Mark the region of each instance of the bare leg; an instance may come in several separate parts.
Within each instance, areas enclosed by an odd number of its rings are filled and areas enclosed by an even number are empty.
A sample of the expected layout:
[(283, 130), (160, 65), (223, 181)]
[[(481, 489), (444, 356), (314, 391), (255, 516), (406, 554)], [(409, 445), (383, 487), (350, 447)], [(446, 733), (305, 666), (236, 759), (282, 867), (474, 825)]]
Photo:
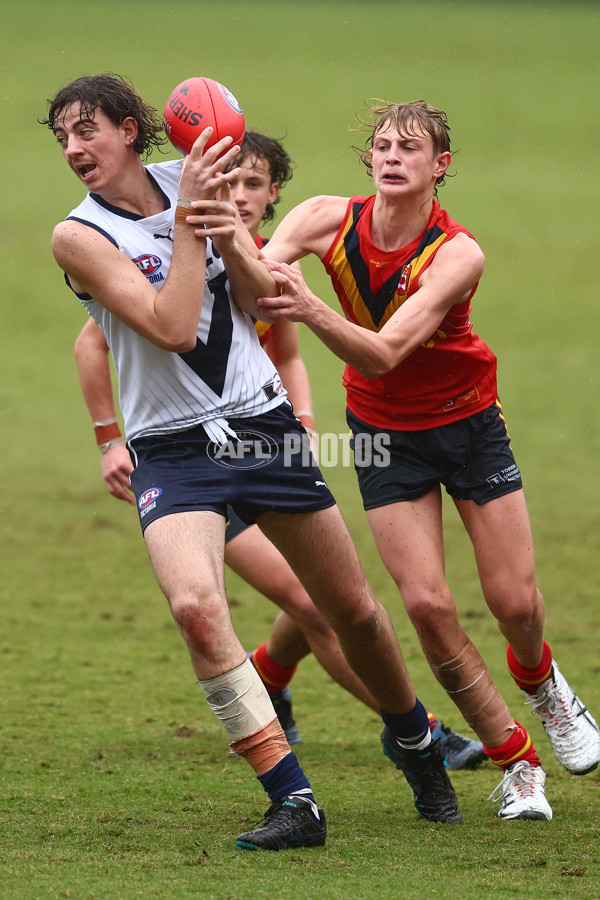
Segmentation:
[(310, 645), (302, 632), (288, 613), (280, 611), (275, 618), (266, 649), (268, 656), (284, 667), (293, 667), (312, 652)]
[(324, 617), (336, 633), (345, 656), (353, 670), (375, 698), (385, 725), (381, 737), (384, 752), (403, 773), (410, 785), (416, 808), (428, 820), (455, 823), (462, 822), (456, 798), (446, 772), (437, 741), (428, 749), (432, 740), (425, 709), (416, 697), (388, 614), (375, 598), (360, 566), (356, 550), (337, 506), (326, 510), (302, 515), (266, 513), (260, 516), (258, 524), (285, 557)]
[(435, 675), (478, 736), (489, 748), (504, 746), (514, 729), (514, 720), (493, 682), (486, 665), (459, 623), (455, 604), (445, 577), (440, 488), (417, 500), (397, 503), (371, 510), (367, 514), (380, 555), (399, 588), (407, 611), (416, 630), (425, 655)]
[(240, 665), (247, 656), (234, 631), (225, 594), (223, 561), (225, 522), (223, 516), (210, 512), (189, 512), (163, 517), (150, 524), (144, 533), (145, 540), (157, 580), (169, 603), (172, 614), (179, 627), (189, 650), (194, 670), (199, 680), (211, 679)]
[(301, 515), (266, 513), (261, 516), (258, 524), (285, 557), (324, 617), (337, 634), (345, 656), (354, 671), (372, 694), (379, 706), (394, 714), (403, 714), (414, 708), (416, 699), (389, 616), (373, 595), (362, 570), (352, 541), (337, 506), (319, 512)]
[(366, 512), (379, 554), (398, 587), (410, 618), (416, 630), (427, 660), (432, 664), (438, 665), (455, 656), (466, 640), (466, 634), (459, 623), (454, 601), (445, 577), (445, 566), (441, 514), (441, 496), (438, 489), (417, 500), (391, 504)]
[(225, 545), (225, 562), (255, 589), (281, 608), (282, 612), (277, 617), (267, 647), (268, 655), (281, 665), (291, 668), (312, 651), (326, 672), (340, 685), (373, 710), (378, 711), (379, 707), (376, 700), (350, 667), (344, 655), (336, 634), (316, 607), (309, 595), (280, 552), (257, 526), (251, 526)]
[(225, 592), (223, 559), (225, 524), (224, 517), (207, 510), (169, 515), (156, 520), (146, 529), (145, 538), (156, 577), (168, 601), (174, 618), (188, 647), (195, 673), (211, 707), (229, 735), (236, 751), (245, 756), (258, 775), (262, 776), (291, 753), (266, 689), (250, 662), (234, 631)]
[(497, 620), (500, 630), (511, 646), (519, 662), (525, 667), (534, 668), (539, 664), (542, 656), (545, 614), (544, 602), (536, 582), (533, 540), (523, 491), (519, 490), (479, 506), (472, 501), (456, 501), (456, 505), (472, 541), (483, 591), (488, 606)]

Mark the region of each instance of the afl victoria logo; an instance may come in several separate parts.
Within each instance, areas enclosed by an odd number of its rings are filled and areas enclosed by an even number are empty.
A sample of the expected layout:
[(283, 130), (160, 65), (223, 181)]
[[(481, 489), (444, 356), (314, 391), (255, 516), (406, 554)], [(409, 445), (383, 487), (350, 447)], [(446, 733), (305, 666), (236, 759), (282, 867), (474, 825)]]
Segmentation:
[(134, 259), (133, 261), (142, 272), (146, 275), (150, 275), (156, 272), (162, 266), (162, 261), (158, 256), (150, 254), (145, 254)]
[(149, 506), (154, 501), (162, 494), (162, 488), (154, 487), (147, 490), (140, 495), (138, 502), (138, 506), (140, 510), (142, 510)]

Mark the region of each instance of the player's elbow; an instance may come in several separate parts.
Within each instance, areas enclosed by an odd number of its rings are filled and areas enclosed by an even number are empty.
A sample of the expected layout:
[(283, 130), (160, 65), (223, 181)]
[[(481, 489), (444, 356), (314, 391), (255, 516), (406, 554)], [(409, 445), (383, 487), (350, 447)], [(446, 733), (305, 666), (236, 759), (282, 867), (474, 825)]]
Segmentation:
[(161, 348), (174, 353), (184, 353), (192, 351), (196, 347), (197, 339), (197, 334), (195, 330), (193, 334), (173, 335), (166, 337), (163, 334), (158, 344)]
[(149, 331), (143, 335), (152, 343), (164, 350), (175, 353), (186, 353), (196, 348), (198, 323), (195, 319), (186, 321), (179, 318), (172, 319), (158, 319)]
[(387, 374), (391, 369), (391, 367), (377, 365), (361, 367), (360, 370), (361, 374), (369, 381), (375, 380)]
[(191, 352), (195, 348), (197, 340), (192, 341), (181, 342), (176, 344), (168, 348), (171, 352), (180, 353), (184, 353)]
[(380, 347), (367, 358), (365, 358), (359, 370), (367, 380), (375, 380), (387, 374), (397, 366), (400, 360), (386, 347)]

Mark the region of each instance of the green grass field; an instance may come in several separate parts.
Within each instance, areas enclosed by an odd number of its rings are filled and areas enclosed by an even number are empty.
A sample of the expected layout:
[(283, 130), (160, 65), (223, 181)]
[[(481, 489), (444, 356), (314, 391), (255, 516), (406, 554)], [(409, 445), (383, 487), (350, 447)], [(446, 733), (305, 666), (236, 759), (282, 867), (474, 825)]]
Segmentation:
[[(473, 314), (475, 328), (499, 355), (500, 389), (532, 516), (540, 583), (548, 604), (548, 637), (562, 668), (600, 716), (597, 609), (600, 518), (598, 389), (600, 320), (595, 264), (600, 183), (597, 172), (600, 9), (597, 3), (384, 2), (192, 0), (95, 0), (0, 0), (0, 95), (2, 102), (2, 342), (0, 397), (4, 440), (0, 523), (3, 558), (0, 687), (0, 898), (50, 898), (258, 900), (454, 897), (461, 898), (599, 898), (600, 775), (573, 778), (554, 761), (537, 719), (530, 726), (544, 760), (555, 818), (551, 823), (501, 822), (488, 798), (500, 778), (491, 765), (453, 776), (466, 824), (462, 829), (418, 822), (406, 783), (380, 753), (378, 720), (333, 684), (310, 658), (294, 679), (295, 708), (305, 744), (297, 751), (331, 823), (327, 848), (278, 854), (245, 854), (234, 851), (234, 838), (267, 808), (261, 791), (244, 762), (227, 757), (227, 740), (200, 695), (181, 639), (151, 573), (134, 511), (106, 495), (89, 419), (79, 392), (72, 349), (85, 315), (65, 287), (48, 249), (51, 229), (78, 201), (82, 193), (49, 132), (37, 124), (49, 95), (78, 75), (112, 70), (126, 75), (160, 109), (173, 86), (193, 73), (216, 77), (237, 94), (249, 125), (284, 137), (298, 168), (280, 203), (281, 213), (313, 193), (369, 193), (369, 182), (350, 146), (358, 138), (347, 129), (369, 98), (424, 99), (447, 110), (452, 126), (455, 176), (441, 192), (441, 203), (479, 238), (488, 262)], [(326, 469), (373, 586), (393, 616), (418, 693), (446, 722), (460, 728), (458, 715), (429, 672), (391, 581), (376, 558), (351, 468)], [(461, 613), (518, 719), (531, 723), (506, 672), (503, 643), (481, 599), (469, 545), (449, 505), (447, 515), (448, 573)], [(345, 431), (340, 364), (307, 334), (302, 335), (321, 431)], [(232, 575), (227, 583), (237, 630), (249, 648), (266, 638), (275, 610)], [(319, 264), (308, 260), (304, 273), (324, 297), (332, 294)]]

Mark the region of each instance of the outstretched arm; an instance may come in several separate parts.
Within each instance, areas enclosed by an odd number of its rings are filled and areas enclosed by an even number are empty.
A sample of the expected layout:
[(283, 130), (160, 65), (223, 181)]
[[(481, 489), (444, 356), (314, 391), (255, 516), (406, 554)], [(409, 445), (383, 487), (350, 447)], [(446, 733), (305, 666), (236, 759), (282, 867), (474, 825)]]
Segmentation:
[(303, 202), (290, 211), (279, 224), (268, 244), (267, 252), (268, 258), (280, 262), (291, 263), (313, 253), (322, 260), (329, 248), (343, 219), (349, 198), (329, 195), (319, 195)]
[(135, 501), (129, 479), (133, 466), (117, 423), (109, 365), (109, 348), (101, 331), (94, 321), (89, 319), (78, 336), (75, 345), (75, 358), (84, 399), (94, 425), (97, 441), (101, 454), (101, 464), (102, 474), (108, 491), (115, 497), (135, 505)]
[(261, 309), (274, 318), (281, 316), (304, 323), (339, 357), (369, 379), (377, 378), (393, 369), (434, 333), (451, 307), (467, 297), (481, 276), (484, 265), (484, 256), (476, 242), (464, 234), (459, 234), (441, 247), (431, 265), (422, 276), (420, 287), (392, 316), (378, 333), (348, 321), (328, 306), (310, 290), (299, 272), (294, 267), (273, 264), (273, 276), (280, 286), (283, 294), (274, 298), (261, 298), (258, 303)]
[[(281, 262), (294, 262), (310, 253), (314, 253), (321, 258), (325, 255), (340, 225), (348, 202), (347, 198), (323, 195), (305, 201), (291, 211), (282, 221), (269, 242), (268, 258)], [(235, 233), (223, 233), (215, 242), (218, 250), (222, 254), (234, 297), (239, 306), (247, 312), (263, 321), (271, 321), (265, 307), (259, 309), (256, 303), (258, 297), (276, 296), (279, 291), (278, 286), (271, 277), (269, 262), (262, 266), (256, 264), (261, 256), (236, 211), (237, 219)], [(188, 221), (197, 227), (196, 236), (202, 236), (204, 227), (211, 224), (210, 210), (204, 209), (202, 204), (195, 202)], [(229, 201), (229, 189), (227, 185), (220, 192), (216, 203), (224, 204)]]

